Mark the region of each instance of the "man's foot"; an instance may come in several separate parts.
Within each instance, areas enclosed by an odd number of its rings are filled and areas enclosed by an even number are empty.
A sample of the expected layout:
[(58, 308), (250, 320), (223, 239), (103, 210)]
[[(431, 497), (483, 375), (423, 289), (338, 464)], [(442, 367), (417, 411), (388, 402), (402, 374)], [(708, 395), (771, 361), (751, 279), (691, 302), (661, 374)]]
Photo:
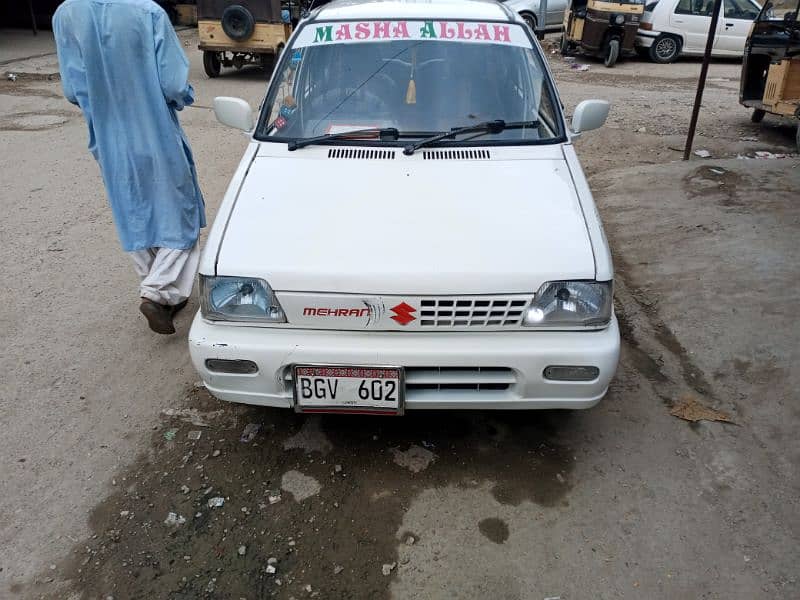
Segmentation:
[(175, 305), (170, 306), (171, 312), (172, 317), (173, 317), (183, 309), (187, 305), (188, 301), (188, 299), (185, 300)]
[(159, 304), (143, 297), (140, 307), (140, 312), (146, 317), (149, 326), (152, 331), (161, 334), (175, 334), (175, 329), (172, 320), (172, 307)]

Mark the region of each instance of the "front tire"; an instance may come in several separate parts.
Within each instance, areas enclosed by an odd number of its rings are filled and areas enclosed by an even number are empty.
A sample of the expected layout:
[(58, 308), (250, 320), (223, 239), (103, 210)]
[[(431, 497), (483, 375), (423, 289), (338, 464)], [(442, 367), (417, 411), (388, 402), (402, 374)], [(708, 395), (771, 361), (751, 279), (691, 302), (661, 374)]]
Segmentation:
[(764, 118), (766, 114), (766, 111), (762, 109), (755, 109), (751, 116), (751, 122), (756, 123), (761, 123)]
[(797, 152), (800, 153), (800, 123), (798, 123), (798, 125), (796, 135), (796, 144)]
[(604, 63), (605, 67), (610, 68), (614, 66), (619, 58), (620, 48), (620, 40), (617, 38), (613, 38), (607, 42), (604, 58)]
[(649, 50), (649, 55), (652, 61), (657, 63), (664, 64), (675, 62), (680, 54), (681, 48), (681, 43), (678, 38), (668, 35), (663, 34), (654, 40)]
[(562, 55), (567, 55), (569, 51), (569, 47), (570, 45), (566, 35), (566, 33), (563, 33), (560, 42), (560, 51)]
[(221, 65), (218, 53), (209, 51), (204, 51), (203, 56), (203, 63), (205, 72), (209, 78), (215, 78), (219, 76), (221, 71)]

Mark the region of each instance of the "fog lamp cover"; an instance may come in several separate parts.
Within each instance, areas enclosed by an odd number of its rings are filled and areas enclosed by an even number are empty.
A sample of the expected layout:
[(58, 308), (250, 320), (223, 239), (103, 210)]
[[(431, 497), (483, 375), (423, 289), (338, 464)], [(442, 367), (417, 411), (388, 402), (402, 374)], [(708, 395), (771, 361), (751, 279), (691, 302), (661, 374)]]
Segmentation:
[(205, 364), (206, 368), (210, 371), (222, 373), (235, 374), (254, 374), (258, 372), (258, 367), (256, 363), (252, 361), (239, 359), (235, 360), (227, 359), (206, 359)]
[(545, 368), (543, 374), (545, 379), (561, 381), (594, 381), (599, 375), (599, 368), (592, 366), (551, 365)]

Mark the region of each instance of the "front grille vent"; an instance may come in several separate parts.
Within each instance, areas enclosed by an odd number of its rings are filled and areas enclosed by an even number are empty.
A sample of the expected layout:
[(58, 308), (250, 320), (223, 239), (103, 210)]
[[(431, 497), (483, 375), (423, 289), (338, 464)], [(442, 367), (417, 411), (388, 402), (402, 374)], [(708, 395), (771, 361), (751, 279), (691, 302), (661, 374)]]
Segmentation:
[(478, 392), (483, 391), (505, 391), (516, 383), (516, 375), (512, 369), (497, 367), (408, 367), (405, 372), (405, 382), (407, 391), (435, 391), (454, 390)]
[(488, 150), (432, 150), (423, 152), (423, 159), (428, 160), (488, 160), (492, 157)]
[(393, 160), (395, 157), (395, 151), (389, 150), (368, 149), (358, 148), (333, 148), (328, 150), (328, 158), (335, 159), (371, 160)]
[(420, 303), (420, 326), (424, 328), (481, 327), (516, 327), (520, 325), (525, 308), (530, 304), (531, 297), (525, 296), (513, 296), (503, 297), (492, 296), (482, 297), (423, 299)]
[[(516, 373), (513, 369), (502, 367), (406, 367), (405, 372), (405, 388), (407, 393), (412, 394), (416, 392), (433, 392), (454, 391), (470, 393), (489, 392), (503, 392), (508, 390), (517, 383)], [(288, 393), (292, 393), (293, 383), (293, 374), (292, 369), (287, 367), (283, 373), (282, 378), (285, 389)]]

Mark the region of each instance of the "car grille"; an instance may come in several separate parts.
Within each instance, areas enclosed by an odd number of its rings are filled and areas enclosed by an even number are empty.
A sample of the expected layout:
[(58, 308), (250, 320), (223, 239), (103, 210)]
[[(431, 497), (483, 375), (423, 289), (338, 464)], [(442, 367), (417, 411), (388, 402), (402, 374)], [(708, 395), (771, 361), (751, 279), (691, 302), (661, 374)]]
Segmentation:
[(415, 391), (438, 391), (455, 390), (479, 392), (484, 391), (503, 391), (508, 389), (516, 383), (516, 375), (512, 369), (497, 367), (410, 367), (405, 370), (406, 391), (410, 392)]
[[(405, 386), (407, 393), (422, 392), (451, 391), (473, 392), (506, 391), (517, 382), (515, 370), (509, 368), (501, 367), (406, 367), (405, 372)], [(293, 384), (293, 370), (289, 367), (285, 367), (282, 377), (287, 392), (291, 393)]]
[(530, 304), (532, 296), (488, 296), (486, 297), (476, 297), (424, 299), (420, 301), (420, 327), (427, 328), (480, 327), (515, 327), (520, 325), (525, 308)]

